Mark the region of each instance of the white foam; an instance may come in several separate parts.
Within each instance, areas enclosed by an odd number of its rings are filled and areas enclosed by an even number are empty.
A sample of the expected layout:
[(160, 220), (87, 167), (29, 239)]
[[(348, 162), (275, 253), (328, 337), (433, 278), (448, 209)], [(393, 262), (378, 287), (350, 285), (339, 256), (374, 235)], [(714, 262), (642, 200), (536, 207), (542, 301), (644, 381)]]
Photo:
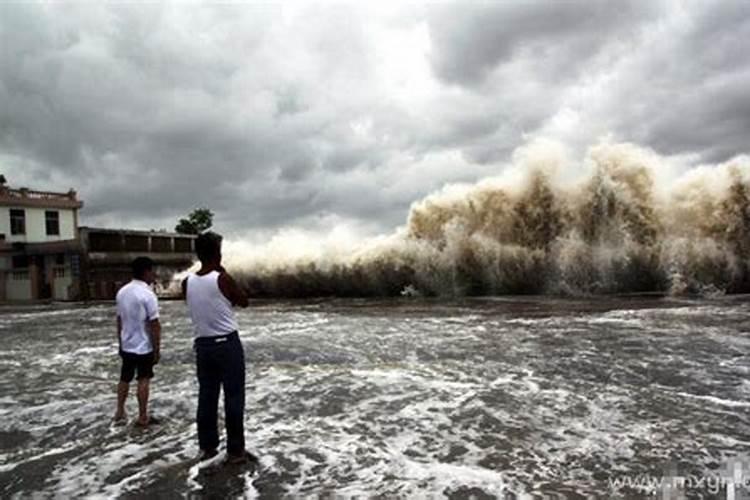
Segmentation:
[[(292, 497), (338, 496), (430, 498), (463, 488), (478, 488), (491, 495), (536, 493), (564, 474), (567, 487), (594, 488), (592, 461), (623, 472), (644, 466), (643, 447), (648, 444), (656, 455), (689, 449), (698, 441), (709, 451), (695, 462), (699, 469), (717, 452), (742, 446), (743, 424), (707, 435), (704, 423), (719, 425), (725, 417), (747, 407), (748, 387), (737, 382), (745, 379), (742, 362), (722, 364), (678, 342), (709, 339), (708, 344), (726, 348), (717, 333), (700, 326), (712, 313), (684, 322), (662, 309), (617, 311), (550, 318), (548, 323), (519, 324), (442, 304), (426, 317), (390, 308), (358, 307), (348, 310), (339, 303), (330, 311), (318, 304), (309, 311), (299, 305), (263, 307), (240, 313), (248, 359), (246, 433), (250, 449), (261, 456), (263, 474), (234, 477), (245, 498), (262, 496), (262, 480), (274, 477), (273, 492)], [(62, 341), (34, 338), (35, 352), (15, 351), (11, 358), (23, 362), (21, 376), (3, 385), (4, 429), (29, 431), (25, 450), (2, 454), (3, 474), (50, 464), (53, 468), (36, 490), (26, 485), (28, 496), (114, 497), (148, 495), (152, 483), (177, 477), (175, 495), (210, 494), (214, 486), (190, 460), (198, 453), (194, 422), (197, 388), (189, 328), (183, 303), (166, 303), (163, 310), (165, 352), (152, 387), (153, 404), (166, 423), (142, 435), (129, 427), (111, 428), (106, 422), (114, 408), (114, 386), (119, 367), (116, 355), (107, 356), (112, 334), (109, 322), (91, 331), (67, 331)], [(693, 378), (698, 373), (707, 384), (726, 383), (723, 391), (702, 399), (685, 384), (670, 388), (638, 382), (655, 358), (681, 364)], [(696, 399), (672, 418), (655, 418), (651, 406), (675, 395)], [(724, 335), (736, 334), (743, 308), (717, 305), (731, 310)], [(632, 340), (642, 340), (643, 352), (608, 351)], [(680, 334), (669, 338), (668, 353), (657, 340), (663, 331)], [(570, 344), (557, 349), (544, 343), (551, 335)], [(663, 325), (666, 316), (680, 322), (672, 330)], [(642, 320), (643, 326), (635, 330), (625, 320)], [(603, 324), (590, 321), (603, 315), (612, 321)], [(9, 360), (0, 356), (0, 368), (10, 367)], [(477, 325), (486, 326), (488, 333), (478, 333)], [(463, 310), (471, 317), (459, 321)]]
[(750, 407), (750, 401), (740, 401), (730, 400), (709, 395), (701, 395), (693, 394), (679, 391), (674, 394), (693, 399), (697, 399), (705, 401), (715, 405), (730, 407)]
[(202, 490), (203, 486), (197, 480), (198, 477), (203, 470), (220, 465), (226, 458), (226, 454), (219, 453), (213, 458), (198, 462), (190, 467), (187, 479), (188, 488), (192, 491)]

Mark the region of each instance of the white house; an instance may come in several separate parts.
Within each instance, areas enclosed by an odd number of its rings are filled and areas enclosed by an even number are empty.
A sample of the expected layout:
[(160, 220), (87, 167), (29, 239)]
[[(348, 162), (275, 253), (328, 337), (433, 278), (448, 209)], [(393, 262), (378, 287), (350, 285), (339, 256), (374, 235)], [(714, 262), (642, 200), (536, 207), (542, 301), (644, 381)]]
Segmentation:
[(0, 301), (20, 301), (44, 299), (67, 300), (77, 298), (80, 285), (78, 278), (81, 249), (78, 232), (78, 212), (83, 205), (73, 189), (66, 193), (56, 193), (30, 190), (26, 188), (12, 189), (5, 185), (5, 179), (0, 175)]

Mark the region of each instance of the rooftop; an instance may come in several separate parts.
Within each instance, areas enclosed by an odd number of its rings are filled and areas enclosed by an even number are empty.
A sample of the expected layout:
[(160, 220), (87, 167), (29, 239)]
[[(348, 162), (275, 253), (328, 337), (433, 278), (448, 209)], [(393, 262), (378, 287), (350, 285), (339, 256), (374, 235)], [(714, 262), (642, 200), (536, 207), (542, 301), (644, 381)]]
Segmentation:
[(161, 237), (180, 238), (193, 239), (197, 238), (197, 235), (172, 232), (168, 232), (164, 230), (150, 230), (128, 229), (103, 228), (84, 226), (79, 227), (82, 233), (87, 234), (95, 233), (102, 234), (119, 234), (144, 236)]
[(60, 208), (79, 209), (83, 206), (83, 202), (78, 200), (76, 191), (72, 189), (65, 193), (61, 193), (44, 191), (33, 190), (23, 187), (16, 189), (8, 187), (4, 183), (0, 183), (0, 206), (15, 206), (45, 208)]

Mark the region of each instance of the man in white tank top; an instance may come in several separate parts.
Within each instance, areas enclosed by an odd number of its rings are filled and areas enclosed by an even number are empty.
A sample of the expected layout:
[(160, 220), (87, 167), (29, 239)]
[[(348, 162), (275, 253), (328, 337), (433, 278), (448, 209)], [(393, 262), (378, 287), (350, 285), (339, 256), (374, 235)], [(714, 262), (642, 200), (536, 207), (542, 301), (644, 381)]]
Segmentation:
[(194, 342), (199, 390), (197, 417), (198, 436), (202, 460), (216, 456), (219, 442), (217, 413), (219, 394), (222, 387), (224, 392), (225, 420), (227, 439), (227, 460), (231, 463), (256, 462), (256, 458), (245, 449), (244, 430), (245, 383), (245, 364), (243, 347), (238, 335), (238, 326), (232, 306), (248, 307), (249, 303), (247, 295), (221, 265), (221, 237), (215, 233), (210, 232), (199, 235), (195, 242), (196, 253), (201, 263), (201, 270), (188, 276), (182, 283), (183, 292), (194, 327)]

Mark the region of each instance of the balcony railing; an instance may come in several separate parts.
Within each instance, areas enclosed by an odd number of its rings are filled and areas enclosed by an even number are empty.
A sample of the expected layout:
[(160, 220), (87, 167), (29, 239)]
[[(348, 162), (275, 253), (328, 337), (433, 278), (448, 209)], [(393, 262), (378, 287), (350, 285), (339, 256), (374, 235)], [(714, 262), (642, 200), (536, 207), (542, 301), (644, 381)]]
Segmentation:
[(59, 193), (53, 192), (32, 190), (24, 188), (14, 189), (0, 187), (0, 197), (23, 199), (44, 200), (64, 200), (77, 201), (77, 195), (76, 191), (72, 189), (65, 193)]

